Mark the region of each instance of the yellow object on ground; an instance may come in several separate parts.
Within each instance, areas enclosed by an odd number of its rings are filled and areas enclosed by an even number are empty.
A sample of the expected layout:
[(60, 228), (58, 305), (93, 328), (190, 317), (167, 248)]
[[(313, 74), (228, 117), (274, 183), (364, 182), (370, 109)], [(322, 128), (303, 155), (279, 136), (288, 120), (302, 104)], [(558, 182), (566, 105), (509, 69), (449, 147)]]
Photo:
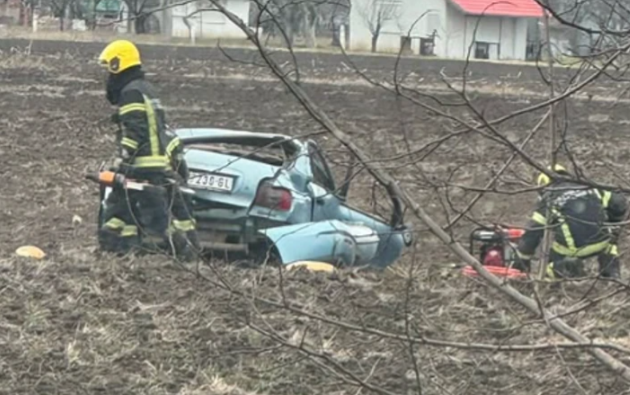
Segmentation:
[(328, 263), (316, 261), (300, 261), (289, 264), (285, 267), (290, 270), (299, 267), (304, 267), (309, 270), (314, 271), (333, 272), (336, 268), (334, 266)]
[(33, 246), (23, 246), (21, 247), (20, 247), (15, 251), (17, 255), (24, 257), (27, 257), (31, 258), (40, 259), (44, 258), (46, 255), (42, 250), (37, 247)]

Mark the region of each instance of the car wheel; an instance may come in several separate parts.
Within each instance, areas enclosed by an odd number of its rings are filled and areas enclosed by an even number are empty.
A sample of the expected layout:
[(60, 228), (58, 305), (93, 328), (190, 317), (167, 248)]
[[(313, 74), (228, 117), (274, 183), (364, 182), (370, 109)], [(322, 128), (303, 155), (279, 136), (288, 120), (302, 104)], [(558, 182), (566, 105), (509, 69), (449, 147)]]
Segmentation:
[(282, 266), (282, 261), (278, 252), (275, 246), (263, 243), (252, 245), (249, 256), (254, 265), (259, 266), (264, 265), (266, 258), (267, 260), (266, 264), (270, 266)]

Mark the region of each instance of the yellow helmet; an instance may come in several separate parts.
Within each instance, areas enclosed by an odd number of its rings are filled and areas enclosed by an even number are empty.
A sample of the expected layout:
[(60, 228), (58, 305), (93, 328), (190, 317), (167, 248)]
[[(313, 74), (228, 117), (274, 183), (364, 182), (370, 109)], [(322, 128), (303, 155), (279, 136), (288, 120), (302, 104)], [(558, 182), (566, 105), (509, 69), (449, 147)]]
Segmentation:
[[(564, 166), (557, 164), (553, 166), (553, 171), (550, 165), (549, 167), (548, 165), (547, 169), (562, 175), (569, 175), (568, 171), (567, 170)], [(551, 180), (550, 179), (546, 174), (542, 173), (538, 176), (537, 181), (537, 185), (540, 186), (544, 186), (549, 184)]]
[(118, 74), (134, 66), (142, 65), (139, 51), (133, 43), (127, 40), (115, 40), (105, 47), (99, 56), (98, 60), (101, 66), (105, 67), (111, 74)]

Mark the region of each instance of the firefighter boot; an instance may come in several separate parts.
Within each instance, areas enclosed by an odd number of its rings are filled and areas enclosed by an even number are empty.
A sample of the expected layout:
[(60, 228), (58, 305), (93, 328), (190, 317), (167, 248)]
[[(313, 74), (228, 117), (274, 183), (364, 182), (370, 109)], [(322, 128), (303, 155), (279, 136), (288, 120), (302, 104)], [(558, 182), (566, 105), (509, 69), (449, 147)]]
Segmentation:
[(192, 230), (187, 232), (186, 233), (186, 237), (190, 243), (195, 253), (198, 254), (200, 253), (201, 249), (200, 243), (198, 237), (196, 230)]
[(131, 252), (139, 252), (140, 244), (137, 234), (123, 234), (120, 232), (103, 226), (98, 233), (98, 240), (101, 251), (116, 253), (118, 255), (124, 255)]
[(585, 277), (586, 273), (585, 274), (584, 264), (582, 260), (577, 258), (567, 257), (555, 257), (554, 261), (548, 265), (547, 272), (548, 276), (552, 278), (558, 278), (571, 279)]
[(110, 229), (106, 227), (102, 227), (98, 232), (98, 242), (100, 250), (106, 252), (118, 252), (120, 247), (120, 238), (119, 234), (116, 230)]
[(528, 257), (522, 256), (518, 253), (515, 257), (512, 267), (515, 269), (519, 270), (526, 273), (529, 273), (531, 269), (531, 261)]
[(188, 260), (193, 260), (198, 257), (201, 253), (201, 249), (198, 237), (196, 230), (192, 230), (185, 232), (185, 236), (187, 243), (185, 249), (185, 253), (189, 257)]
[(615, 253), (617, 248), (612, 248), (598, 256), (599, 272), (600, 276), (604, 278), (616, 279), (620, 279), (620, 262), (619, 258)]
[(180, 231), (171, 233), (171, 237), (172, 245), (171, 252), (176, 259), (179, 259), (185, 262), (189, 262), (193, 261), (196, 256), (194, 249), (190, 244), (188, 239), (185, 233)]

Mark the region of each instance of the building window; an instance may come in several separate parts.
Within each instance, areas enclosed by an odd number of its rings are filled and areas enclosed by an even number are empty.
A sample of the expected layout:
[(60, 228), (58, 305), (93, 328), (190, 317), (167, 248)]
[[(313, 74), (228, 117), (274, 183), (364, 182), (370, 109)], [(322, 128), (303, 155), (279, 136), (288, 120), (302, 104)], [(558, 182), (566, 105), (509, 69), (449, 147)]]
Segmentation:
[(489, 53), (490, 48), (490, 44), (486, 42), (475, 42), (475, 52), (474, 57), (477, 59), (488, 59), (490, 58)]

